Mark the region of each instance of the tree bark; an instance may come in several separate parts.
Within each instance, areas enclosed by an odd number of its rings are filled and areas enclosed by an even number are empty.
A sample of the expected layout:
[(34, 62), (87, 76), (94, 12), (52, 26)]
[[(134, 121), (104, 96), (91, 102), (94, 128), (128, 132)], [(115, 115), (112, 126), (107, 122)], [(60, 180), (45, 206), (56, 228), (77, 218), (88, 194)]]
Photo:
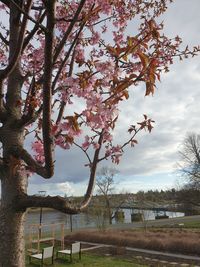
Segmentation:
[(7, 267), (25, 267), (25, 255), (24, 246), (25, 248), (24, 239), (24, 227), (25, 211), (16, 211), (13, 207), (13, 201), (16, 201), (17, 197), (20, 192), (25, 192), (27, 187), (26, 182), (26, 178), (21, 177), (18, 173), (12, 176), (8, 172), (5, 179), (4, 177), (1, 184), (1, 190), (2, 194), (0, 216), (0, 266)]
[(23, 227), (25, 213), (21, 212), (14, 212), (11, 210), (6, 209), (2, 209), (0, 215), (0, 234), (1, 238), (0, 245), (0, 266), (3, 267), (25, 267), (24, 238), (24, 225)]

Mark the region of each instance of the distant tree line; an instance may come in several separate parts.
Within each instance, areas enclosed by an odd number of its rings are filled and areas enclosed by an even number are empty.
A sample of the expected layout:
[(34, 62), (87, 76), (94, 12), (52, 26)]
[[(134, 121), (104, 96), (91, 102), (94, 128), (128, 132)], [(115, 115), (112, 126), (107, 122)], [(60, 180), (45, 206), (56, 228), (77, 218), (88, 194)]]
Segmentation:
[(141, 191), (143, 190), (138, 191), (135, 195), (135, 199), (138, 201), (143, 200), (155, 202), (170, 201), (177, 199), (177, 197), (178, 191), (174, 188), (167, 190), (155, 190)]

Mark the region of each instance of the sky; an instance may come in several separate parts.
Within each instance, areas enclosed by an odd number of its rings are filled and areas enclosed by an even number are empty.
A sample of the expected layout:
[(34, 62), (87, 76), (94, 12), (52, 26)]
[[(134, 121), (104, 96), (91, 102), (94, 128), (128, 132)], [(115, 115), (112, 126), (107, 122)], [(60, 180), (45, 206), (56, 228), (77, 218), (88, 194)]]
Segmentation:
[[(194, 132), (199, 133), (200, 129), (199, 117), (200, 111), (200, 55), (198, 57), (181, 61), (176, 61), (171, 65), (169, 73), (163, 75), (154, 96), (143, 97), (145, 89), (141, 85), (134, 89), (128, 102), (121, 105), (120, 123), (116, 130), (115, 137), (120, 142), (126, 133), (129, 125), (142, 120), (142, 114), (146, 114), (156, 122), (153, 130), (151, 134), (144, 132), (137, 137), (138, 143), (134, 148), (127, 148), (119, 165), (114, 166), (108, 161), (102, 163), (100, 167), (105, 166), (111, 166), (116, 168), (120, 172), (115, 177), (115, 184), (116, 192), (136, 192), (140, 190), (147, 190), (152, 189), (165, 190), (177, 186), (177, 178), (180, 183), (185, 182), (176, 174), (176, 165), (179, 159), (178, 151), (181, 149), (181, 143), (188, 132)], [(84, 195), (88, 180), (88, 170), (84, 165), (86, 161), (80, 150), (75, 148), (68, 151), (64, 151), (58, 150), (56, 154), (56, 166), (55, 175), (49, 180), (45, 180), (37, 176), (30, 178), (28, 190), (29, 194), (36, 194), (39, 190), (44, 190), (50, 195)], [(176, 0), (169, 7), (166, 13), (161, 19), (164, 20), (164, 32), (171, 37), (178, 35), (183, 39), (185, 45), (191, 46), (200, 44), (200, 18), (199, 14), (200, 6), (200, 0)]]

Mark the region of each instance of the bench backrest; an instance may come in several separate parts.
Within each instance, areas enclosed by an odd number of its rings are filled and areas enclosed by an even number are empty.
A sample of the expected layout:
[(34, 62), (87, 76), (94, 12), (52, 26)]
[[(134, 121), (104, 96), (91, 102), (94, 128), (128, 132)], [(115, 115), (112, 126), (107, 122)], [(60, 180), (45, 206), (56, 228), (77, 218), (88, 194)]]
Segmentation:
[(81, 246), (80, 242), (75, 242), (77, 243), (72, 243), (71, 250), (72, 253), (75, 253), (80, 252)]
[(53, 246), (49, 247), (47, 247), (43, 249), (43, 258), (46, 259), (44, 258), (49, 258), (53, 256)]

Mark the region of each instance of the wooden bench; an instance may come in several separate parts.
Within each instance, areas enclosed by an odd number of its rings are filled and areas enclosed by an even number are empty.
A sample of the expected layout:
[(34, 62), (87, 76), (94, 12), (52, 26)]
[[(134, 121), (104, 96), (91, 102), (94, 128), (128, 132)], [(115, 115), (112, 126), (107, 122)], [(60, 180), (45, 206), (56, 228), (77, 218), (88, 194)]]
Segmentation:
[(36, 259), (41, 261), (41, 266), (43, 266), (44, 260), (44, 259), (51, 258), (52, 263), (53, 265), (54, 255), (54, 248), (52, 245), (51, 247), (47, 247), (42, 249), (42, 253), (35, 254), (31, 255), (29, 255), (29, 263), (31, 263), (31, 259)]
[(70, 260), (72, 263), (72, 255), (76, 253), (79, 253), (79, 259), (81, 259), (81, 243), (79, 242), (74, 242), (76, 243), (72, 243), (70, 249), (66, 249), (58, 251), (57, 250), (56, 258), (58, 258), (59, 254), (64, 255), (70, 255)]

